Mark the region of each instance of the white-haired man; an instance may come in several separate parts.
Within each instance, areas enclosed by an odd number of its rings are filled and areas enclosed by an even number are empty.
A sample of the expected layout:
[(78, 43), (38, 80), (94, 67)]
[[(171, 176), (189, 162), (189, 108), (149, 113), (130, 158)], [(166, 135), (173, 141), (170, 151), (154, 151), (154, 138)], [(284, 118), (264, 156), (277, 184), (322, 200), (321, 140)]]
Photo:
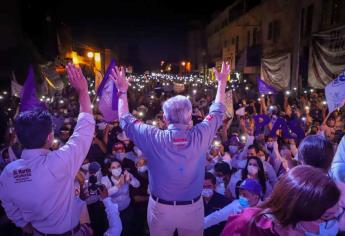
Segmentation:
[(173, 235), (176, 228), (180, 236), (203, 235), (203, 222), (204, 212), (201, 194), (204, 179), (205, 155), (213, 139), (216, 130), (221, 126), (225, 110), (224, 106), (226, 83), (231, 67), (223, 62), (221, 71), (214, 70), (218, 83), (218, 88), (215, 101), (211, 107), (209, 115), (200, 123), (190, 129), (190, 124), (192, 117), (192, 105), (188, 98), (183, 96), (175, 96), (166, 101), (163, 106), (164, 119), (168, 124), (167, 130), (161, 130), (153, 126), (144, 124), (129, 113), (127, 97), (128, 84), (123, 67), (112, 70), (111, 77), (115, 82), (119, 91), (119, 115), (121, 126), (128, 136), (140, 149), (148, 159), (150, 190), (151, 195), (148, 208), (148, 222), (151, 236)]

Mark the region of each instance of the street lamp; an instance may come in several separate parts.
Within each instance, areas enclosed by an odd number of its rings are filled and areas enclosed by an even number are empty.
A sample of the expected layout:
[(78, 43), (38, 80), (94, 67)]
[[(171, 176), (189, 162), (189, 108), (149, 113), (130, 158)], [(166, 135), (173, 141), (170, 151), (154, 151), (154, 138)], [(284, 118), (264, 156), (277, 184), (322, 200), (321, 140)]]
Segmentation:
[(94, 57), (94, 53), (90, 51), (90, 52), (87, 53), (87, 57), (91, 59), (92, 58)]

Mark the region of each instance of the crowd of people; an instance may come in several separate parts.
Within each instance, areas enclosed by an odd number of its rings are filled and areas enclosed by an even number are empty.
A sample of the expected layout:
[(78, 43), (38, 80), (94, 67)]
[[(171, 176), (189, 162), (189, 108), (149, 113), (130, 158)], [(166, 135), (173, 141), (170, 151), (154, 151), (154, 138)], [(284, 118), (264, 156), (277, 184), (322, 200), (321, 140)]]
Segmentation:
[(208, 235), (213, 236), (248, 235), (345, 235), (345, 166), (344, 107), (328, 113), (324, 91), (314, 91), (293, 96), (287, 93), (267, 95), (248, 94), (243, 90), (233, 91), (233, 114), (225, 114), (225, 92), (230, 71), (228, 65), (224, 64), (222, 70), (214, 72), (218, 82), (217, 93), (195, 94), (177, 94), (172, 91), (166, 92), (156, 83), (146, 91), (135, 93), (129, 89), (127, 97), (128, 84), (123, 69), (115, 67), (109, 78), (114, 80), (118, 90), (118, 119), (107, 123), (96, 105), (92, 107), (86, 80), (79, 69), (70, 64), (66, 69), (71, 86), (56, 94), (46, 110), (24, 111), (13, 118), (13, 126), (7, 127), (0, 153), (0, 199), (2, 203), (0, 225), (0, 235), (20, 235), (24, 233), (36, 235), (145, 235)]

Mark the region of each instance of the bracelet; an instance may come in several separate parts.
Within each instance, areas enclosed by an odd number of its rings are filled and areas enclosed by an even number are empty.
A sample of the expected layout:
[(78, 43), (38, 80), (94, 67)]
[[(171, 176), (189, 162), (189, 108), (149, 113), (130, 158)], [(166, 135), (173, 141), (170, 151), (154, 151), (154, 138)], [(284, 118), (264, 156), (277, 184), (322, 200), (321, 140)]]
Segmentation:
[(118, 91), (118, 97), (120, 97), (122, 95), (127, 95), (127, 92)]

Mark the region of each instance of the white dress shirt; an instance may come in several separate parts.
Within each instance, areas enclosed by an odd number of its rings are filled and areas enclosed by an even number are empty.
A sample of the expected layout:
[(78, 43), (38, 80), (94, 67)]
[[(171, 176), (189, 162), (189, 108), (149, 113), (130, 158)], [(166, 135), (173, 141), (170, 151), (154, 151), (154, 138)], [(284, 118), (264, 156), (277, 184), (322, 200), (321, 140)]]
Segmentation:
[[(119, 204), (118, 205), (118, 207), (120, 211), (121, 211), (125, 209), (129, 206), (131, 200), (129, 194), (129, 187), (128, 183), (124, 183), (121, 187), (117, 187), (117, 185), (119, 181), (112, 177), (111, 178), (114, 184), (114, 186), (113, 187), (111, 183), (108, 176), (104, 176), (102, 179), (101, 183), (106, 186), (107, 190), (108, 188), (108, 193), (113, 203)], [(129, 184), (133, 186), (134, 188), (138, 188), (140, 186), (140, 182), (132, 175), (130, 173), (131, 177), (131, 180)]]
[[(77, 124), (72, 135), (66, 145), (55, 151), (50, 151), (46, 149), (25, 149), (22, 154), (21, 159), (14, 161), (7, 166), (0, 177), (0, 199), (8, 217), (19, 227), (22, 227), (29, 223), (40, 232), (50, 234), (60, 234), (68, 231), (74, 228), (79, 222), (81, 206), (77, 201), (75, 197), (74, 179), (88, 152), (94, 135), (95, 123), (93, 116), (87, 113), (80, 113)], [(35, 134), (32, 134), (32, 138), (35, 138)]]

